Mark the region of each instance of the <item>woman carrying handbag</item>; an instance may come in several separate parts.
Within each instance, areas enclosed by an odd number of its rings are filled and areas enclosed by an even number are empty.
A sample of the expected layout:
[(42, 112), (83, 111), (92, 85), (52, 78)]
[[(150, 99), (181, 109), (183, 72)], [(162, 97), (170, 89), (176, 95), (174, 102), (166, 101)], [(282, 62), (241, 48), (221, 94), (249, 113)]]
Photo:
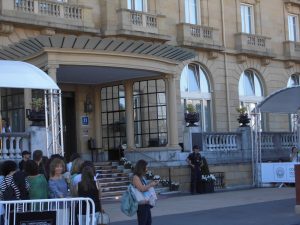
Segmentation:
[[(78, 183), (78, 197), (86, 197), (90, 198), (94, 201), (95, 207), (95, 223), (94, 225), (98, 224), (99, 225), (105, 224), (109, 224), (109, 219), (108, 215), (104, 212), (101, 206), (100, 195), (100, 188), (98, 184), (94, 179), (95, 174), (95, 170), (93, 167), (89, 166), (85, 166), (82, 170), (82, 175), (81, 182)], [(80, 224), (85, 224), (86, 219), (86, 215), (82, 215), (81, 217), (82, 223)], [(83, 205), (82, 210), (82, 212), (85, 212), (87, 206)], [(91, 222), (88, 224), (91, 225)]]
[[(151, 188), (155, 186), (160, 182), (158, 181), (153, 181), (148, 184), (146, 183), (146, 179), (143, 177), (146, 175), (147, 169), (147, 165), (148, 163), (144, 160), (139, 160), (136, 164), (135, 166), (133, 180), (133, 186), (141, 192), (146, 192)], [(149, 203), (149, 201), (145, 201), (143, 202), (139, 202), (137, 213), (138, 225), (151, 225), (152, 221), (151, 210), (152, 206)]]

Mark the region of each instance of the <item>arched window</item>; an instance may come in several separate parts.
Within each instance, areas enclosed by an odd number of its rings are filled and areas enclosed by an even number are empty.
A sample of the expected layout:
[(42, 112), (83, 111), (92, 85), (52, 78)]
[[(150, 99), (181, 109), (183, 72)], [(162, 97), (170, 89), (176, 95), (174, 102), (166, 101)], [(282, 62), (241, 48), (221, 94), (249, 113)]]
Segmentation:
[(199, 65), (194, 63), (186, 66), (183, 70), (181, 76), (180, 84), (181, 96), (181, 103), (185, 109), (187, 104), (193, 104), (198, 112), (200, 117), (199, 126), (202, 131), (211, 131), (211, 90), (209, 82), (206, 71)]
[(254, 71), (250, 70), (245, 70), (241, 75), (239, 82), (239, 97), (241, 106), (246, 107), (247, 107), (248, 111), (252, 111), (255, 107), (257, 103), (263, 100), (263, 91), (262, 87), (261, 82), (258, 76)]

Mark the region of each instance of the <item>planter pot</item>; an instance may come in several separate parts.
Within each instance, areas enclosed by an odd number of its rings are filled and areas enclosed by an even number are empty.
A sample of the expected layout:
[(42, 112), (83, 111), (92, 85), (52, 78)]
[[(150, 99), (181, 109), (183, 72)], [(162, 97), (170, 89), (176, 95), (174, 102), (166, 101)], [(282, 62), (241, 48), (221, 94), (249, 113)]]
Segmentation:
[(204, 193), (213, 193), (214, 191), (214, 182), (212, 181), (204, 181), (203, 184), (204, 189)]
[(195, 126), (198, 126), (194, 123), (199, 122), (199, 113), (195, 112), (196, 113), (185, 113), (185, 121), (189, 124), (186, 126), (190, 127)]
[(32, 125), (35, 126), (44, 126), (45, 116), (45, 112), (43, 111), (36, 111), (28, 109), (26, 111), (26, 116), (28, 119), (29, 120), (33, 122)]
[(178, 191), (179, 189), (179, 185), (172, 184), (171, 187), (171, 191)]

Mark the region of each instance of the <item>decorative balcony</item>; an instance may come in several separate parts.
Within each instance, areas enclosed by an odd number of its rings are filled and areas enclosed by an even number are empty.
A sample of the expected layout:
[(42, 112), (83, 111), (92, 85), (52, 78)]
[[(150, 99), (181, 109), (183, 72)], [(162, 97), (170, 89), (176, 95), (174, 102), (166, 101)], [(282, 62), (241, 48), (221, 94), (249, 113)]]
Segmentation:
[(118, 17), (118, 27), (117, 34), (125, 36), (136, 36), (140, 37), (141, 36), (145, 38), (161, 40), (162, 41), (166, 41), (170, 40), (170, 36), (166, 35), (163, 30), (166, 30), (165, 23), (165, 16), (147, 13), (145, 12), (135, 11), (127, 9), (120, 9), (117, 11)]
[(287, 42), (283, 42), (284, 48), (284, 56), (288, 58), (288, 59), (295, 60), (299, 60), (300, 58), (300, 42), (286, 41)]
[(236, 34), (235, 35), (235, 42), (236, 50), (240, 52), (240, 53), (244, 53), (248, 55), (252, 55), (266, 57), (273, 57), (271, 49), (271, 38), (259, 35), (244, 33), (238, 33)]
[(216, 29), (212, 27), (203, 26), (184, 23), (179, 23), (181, 24), (177, 24), (177, 41), (179, 45), (186, 46), (191, 46), (193, 47), (205, 49), (222, 50), (222, 49), (219, 38), (219, 31)]
[(92, 21), (91, 10), (93, 9), (83, 6), (62, 2), (42, 0), (2, 0), (2, 8), (0, 13), (2, 17), (4, 22), (13, 22), (17, 23), (44, 26), (52, 28), (68, 29), (77, 30), (82, 30), (83, 28), (87, 31), (96, 32), (95, 27)]

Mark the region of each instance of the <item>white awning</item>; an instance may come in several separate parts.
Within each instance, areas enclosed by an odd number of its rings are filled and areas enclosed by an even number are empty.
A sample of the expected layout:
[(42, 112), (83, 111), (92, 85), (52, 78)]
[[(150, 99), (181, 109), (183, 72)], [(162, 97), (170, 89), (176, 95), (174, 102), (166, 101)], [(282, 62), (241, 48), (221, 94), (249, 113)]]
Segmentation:
[(45, 73), (45, 72), (33, 65), (25, 62), (18, 61), (0, 60), (0, 87), (9, 88), (23, 88), (36, 89), (51, 90), (49, 89), (55, 90), (59, 90), (59, 88), (52, 78)]
[(282, 89), (273, 93), (264, 99), (256, 108), (258, 109), (262, 112), (279, 113), (297, 113), (298, 109), (300, 109), (300, 86), (294, 86), (296, 87), (291, 87)]

